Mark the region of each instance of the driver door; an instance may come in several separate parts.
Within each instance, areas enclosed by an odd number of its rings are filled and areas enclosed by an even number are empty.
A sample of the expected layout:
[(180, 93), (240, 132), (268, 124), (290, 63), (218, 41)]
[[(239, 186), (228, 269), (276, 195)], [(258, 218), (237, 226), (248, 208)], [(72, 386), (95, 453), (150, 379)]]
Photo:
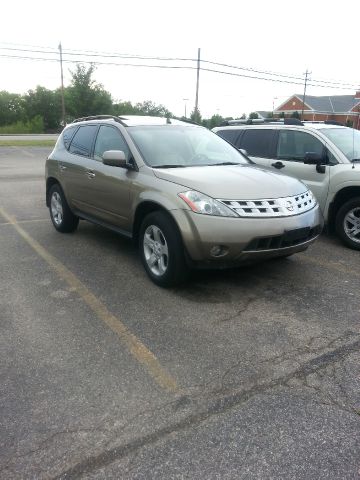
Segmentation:
[(280, 166), (282, 173), (295, 177), (304, 182), (312, 191), (316, 197), (322, 210), (324, 210), (328, 193), (330, 178), (330, 165), (324, 166), (325, 173), (317, 172), (317, 166), (304, 164), (305, 156), (306, 152), (313, 152), (322, 155), (326, 158), (326, 147), (320, 140), (312, 134), (297, 130), (285, 129), (279, 131), (276, 152), (276, 160), (270, 162), (270, 167), (278, 171)]

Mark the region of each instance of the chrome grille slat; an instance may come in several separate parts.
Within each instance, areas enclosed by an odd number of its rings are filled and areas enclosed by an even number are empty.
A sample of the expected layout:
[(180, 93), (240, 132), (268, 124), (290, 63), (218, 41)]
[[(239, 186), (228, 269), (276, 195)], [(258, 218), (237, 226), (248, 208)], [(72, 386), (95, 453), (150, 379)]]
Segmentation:
[(237, 213), (240, 217), (276, 217), (291, 216), (300, 214), (310, 210), (315, 207), (316, 203), (315, 198), (309, 190), (303, 193), (298, 195), (273, 199), (238, 200), (216, 199)]

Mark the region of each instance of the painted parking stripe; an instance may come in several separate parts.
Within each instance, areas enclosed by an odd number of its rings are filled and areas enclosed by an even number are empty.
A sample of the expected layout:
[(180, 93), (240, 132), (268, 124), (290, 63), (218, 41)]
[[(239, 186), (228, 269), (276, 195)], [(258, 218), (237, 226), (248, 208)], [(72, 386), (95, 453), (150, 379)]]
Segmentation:
[(22, 228), (13, 217), (0, 207), (0, 213), (8, 223), (12, 225), (17, 232), (48, 265), (55, 270), (58, 275), (73, 289), (90, 309), (117, 335), (136, 360), (142, 364), (145, 369), (162, 388), (170, 392), (178, 392), (179, 388), (176, 382), (168, 372), (162, 367), (154, 354), (123, 324), (119, 318), (115, 317), (99, 299), (65, 266), (45, 249)]

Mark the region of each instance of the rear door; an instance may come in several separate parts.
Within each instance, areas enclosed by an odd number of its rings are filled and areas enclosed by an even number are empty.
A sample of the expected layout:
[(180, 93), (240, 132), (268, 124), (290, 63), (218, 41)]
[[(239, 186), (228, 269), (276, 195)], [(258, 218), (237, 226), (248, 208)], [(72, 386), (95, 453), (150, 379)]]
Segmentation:
[(312, 191), (316, 197), (322, 209), (324, 210), (328, 193), (330, 177), (330, 165), (324, 166), (325, 173), (318, 172), (316, 165), (310, 165), (304, 164), (305, 154), (311, 152), (326, 156), (326, 146), (320, 139), (311, 133), (289, 129), (279, 130), (276, 151), (276, 161), (270, 162), (271, 167), (279, 171), (278, 166), (283, 165), (280, 171), (285, 174), (295, 177), (303, 181)]
[(91, 178), (91, 169), (94, 162), (91, 158), (91, 154), (96, 135), (99, 125), (93, 124), (79, 126), (72, 138), (69, 145), (65, 145), (68, 151), (59, 163), (61, 182), (64, 188), (67, 199), (73, 208), (85, 212), (89, 211), (89, 206), (87, 201), (88, 197), (88, 189)]
[(250, 158), (257, 164), (267, 167), (269, 167), (271, 159), (273, 159), (275, 155), (275, 130), (266, 128), (263, 129), (249, 128), (244, 130), (242, 136), (238, 138), (236, 146), (239, 148), (246, 150)]

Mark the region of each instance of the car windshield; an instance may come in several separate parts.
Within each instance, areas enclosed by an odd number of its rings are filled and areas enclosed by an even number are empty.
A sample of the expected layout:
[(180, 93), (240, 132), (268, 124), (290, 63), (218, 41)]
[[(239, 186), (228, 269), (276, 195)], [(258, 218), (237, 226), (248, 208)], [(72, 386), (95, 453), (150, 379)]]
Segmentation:
[(141, 153), (147, 165), (156, 168), (178, 168), (183, 167), (243, 164), (248, 164), (249, 162), (240, 152), (216, 134), (202, 127), (192, 126), (165, 125), (161, 126), (140, 126), (128, 127), (128, 132)]
[(320, 131), (333, 142), (344, 154), (350, 161), (357, 160), (360, 158), (360, 131), (355, 129), (347, 128), (333, 128), (325, 129), (325, 128)]

